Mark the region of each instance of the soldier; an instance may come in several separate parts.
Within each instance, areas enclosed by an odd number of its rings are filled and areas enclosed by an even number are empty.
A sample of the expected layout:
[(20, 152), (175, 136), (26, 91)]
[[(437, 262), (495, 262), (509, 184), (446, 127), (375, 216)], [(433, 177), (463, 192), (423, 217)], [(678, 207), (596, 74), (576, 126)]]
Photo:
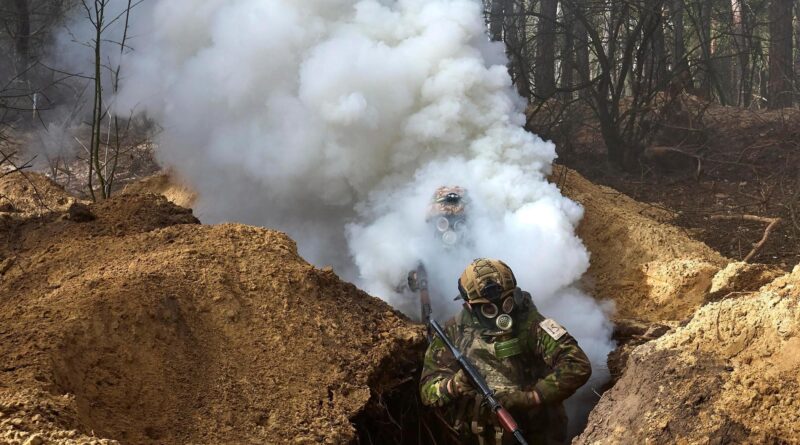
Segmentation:
[(446, 247), (452, 247), (461, 241), (465, 231), (467, 215), (466, 210), (468, 202), (465, 189), (459, 186), (441, 186), (435, 191), (431, 201), (426, 219), (427, 222), (432, 223), (436, 228), (436, 237), (441, 240)]
[[(532, 302), (531, 295), (518, 289), (512, 270), (500, 260), (477, 259), (466, 268), (458, 282), (460, 296), (464, 301), (464, 309), (444, 325), (447, 335), (457, 348), (472, 361), (505, 408), (509, 410), (519, 424), (530, 444), (561, 444), (566, 442), (566, 415), (562, 403), (590, 378), (591, 370), (590, 362), (573, 337), (555, 321), (542, 316)], [(438, 407), (440, 413), (465, 442), (496, 445), (513, 443), (513, 438), (505, 434), (494, 416), (481, 402), (470, 382), (442, 341), (437, 336), (427, 349), (420, 384), (421, 397), (424, 405)]]
[[(426, 222), (432, 226), (435, 238), (440, 241), (444, 251), (466, 243), (465, 236), (467, 232), (467, 219), (466, 208), (468, 201), (465, 189), (459, 186), (441, 186), (435, 190), (430, 203), (426, 217)], [(413, 271), (408, 272), (406, 281), (400, 284), (395, 288), (398, 293), (403, 293), (407, 289), (414, 293), (418, 293), (421, 305), (421, 320), (427, 324), (431, 313), (431, 305), (428, 286), (428, 275), (424, 264), (421, 260)]]

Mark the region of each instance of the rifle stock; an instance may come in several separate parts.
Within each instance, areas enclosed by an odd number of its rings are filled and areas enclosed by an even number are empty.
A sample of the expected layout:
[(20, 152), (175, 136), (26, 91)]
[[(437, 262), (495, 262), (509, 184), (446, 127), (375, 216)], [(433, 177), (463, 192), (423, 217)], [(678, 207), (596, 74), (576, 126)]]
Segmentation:
[(480, 392), (484, 399), (484, 401), (495, 414), (504, 430), (513, 435), (519, 444), (524, 445), (528, 445), (517, 423), (509, 413), (494, 396), (494, 392), (488, 385), (484, 378), (477, 370), (467, 357), (462, 354), (449, 339), (439, 323), (435, 320), (431, 318), (429, 326), (442, 340), (458, 362), (460, 366), (468, 376), (474, 387)]

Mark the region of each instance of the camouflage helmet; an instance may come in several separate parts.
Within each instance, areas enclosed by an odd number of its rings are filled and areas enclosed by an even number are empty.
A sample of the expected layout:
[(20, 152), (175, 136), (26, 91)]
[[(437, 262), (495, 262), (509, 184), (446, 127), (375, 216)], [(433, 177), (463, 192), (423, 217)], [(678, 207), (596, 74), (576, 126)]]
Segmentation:
[(502, 260), (479, 258), (468, 265), (458, 280), (459, 290), (463, 299), (468, 302), (476, 304), (493, 302), (513, 292), (516, 288), (516, 279), (511, 269)]
[(467, 198), (465, 189), (459, 186), (441, 186), (435, 190), (428, 209), (427, 220), (442, 216), (463, 216), (465, 212)]

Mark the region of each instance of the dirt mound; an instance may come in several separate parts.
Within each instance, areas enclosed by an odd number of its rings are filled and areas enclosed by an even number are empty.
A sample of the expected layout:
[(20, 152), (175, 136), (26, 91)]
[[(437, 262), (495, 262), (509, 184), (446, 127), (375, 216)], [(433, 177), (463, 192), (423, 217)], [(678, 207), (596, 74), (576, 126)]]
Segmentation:
[(375, 390), (408, 371), (404, 361), (424, 342), (422, 332), (384, 303), (339, 280), (331, 270), (318, 270), (298, 256), (295, 244), (282, 233), (240, 225), (200, 226), (189, 212), (156, 195), (123, 195), (88, 207), (95, 219), (81, 224), (57, 214), (20, 223), (0, 252), (6, 259), (0, 289), (0, 442), (23, 441), (35, 436), (58, 443), (106, 443), (92, 436), (138, 444), (225, 443), (342, 443), (353, 439), (355, 432), (350, 420), (363, 410)]
[(190, 187), (186, 185), (171, 172), (162, 172), (142, 179), (128, 185), (124, 188), (123, 193), (128, 194), (143, 194), (150, 193), (162, 195), (171, 202), (182, 207), (191, 208), (194, 204), (197, 198), (197, 194)]
[(30, 214), (41, 214), (56, 211), (66, 210), (76, 199), (67, 192), (59, 185), (45, 176), (37, 173), (36, 172), (16, 172), (0, 178), (0, 212)]
[(707, 300), (712, 301), (756, 291), (763, 286), (772, 282), (785, 274), (782, 270), (774, 266), (762, 264), (751, 264), (740, 262), (731, 263), (714, 276)]
[(708, 246), (690, 238), (678, 228), (667, 223), (672, 214), (652, 206), (638, 202), (610, 188), (593, 184), (574, 171), (557, 165), (551, 179), (558, 184), (563, 194), (585, 206), (585, 216), (578, 229), (578, 234), (592, 254), (587, 285), (594, 296), (616, 301), (618, 318), (636, 318), (649, 321), (678, 320), (686, 317), (702, 304), (716, 274), (728, 261)]
[(800, 361), (800, 266), (794, 272), (750, 294), (709, 304), (701, 308), (687, 325), (635, 349), (628, 362), (628, 370), (612, 390), (605, 394), (590, 417), (588, 429), (576, 440), (578, 444), (629, 443), (669, 444), (674, 443), (800, 443), (800, 382), (797, 371)]

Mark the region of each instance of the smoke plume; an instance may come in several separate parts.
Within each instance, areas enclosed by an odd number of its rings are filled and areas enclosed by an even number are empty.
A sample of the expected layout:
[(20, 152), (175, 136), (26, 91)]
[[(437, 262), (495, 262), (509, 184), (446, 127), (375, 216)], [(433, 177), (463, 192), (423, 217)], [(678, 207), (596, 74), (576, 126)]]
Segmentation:
[[(138, 10), (131, 43), (137, 51), (123, 63), (126, 82), (117, 103), (119, 110), (144, 109), (164, 127), (158, 154), (160, 161), (176, 170), (199, 191), (201, 199), (196, 210), (205, 222), (238, 221), (278, 228), (295, 237), (304, 256), (318, 264), (332, 264), (342, 274), (413, 317), (418, 317), (418, 302), (399, 286), (420, 261), (428, 268), (436, 318), (445, 319), (460, 307), (453, 299), (459, 274), (474, 257), (495, 257), (505, 260), (516, 273), (521, 287), (530, 291), (542, 312), (559, 320), (576, 336), (594, 363), (596, 379), (603, 380), (606, 355), (611, 349), (609, 310), (573, 286), (588, 267), (589, 254), (573, 232), (582, 215), (581, 207), (561, 195), (545, 178), (555, 157), (554, 146), (523, 130), (525, 104), (512, 87), (502, 44), (488, 42), (480, 2), (468, 0), (160, 0)], [(440, 185), (459, 185), (469, 190), (468, 241), (448, 250), (435, 241), (425, 217), (432, 193)]]

